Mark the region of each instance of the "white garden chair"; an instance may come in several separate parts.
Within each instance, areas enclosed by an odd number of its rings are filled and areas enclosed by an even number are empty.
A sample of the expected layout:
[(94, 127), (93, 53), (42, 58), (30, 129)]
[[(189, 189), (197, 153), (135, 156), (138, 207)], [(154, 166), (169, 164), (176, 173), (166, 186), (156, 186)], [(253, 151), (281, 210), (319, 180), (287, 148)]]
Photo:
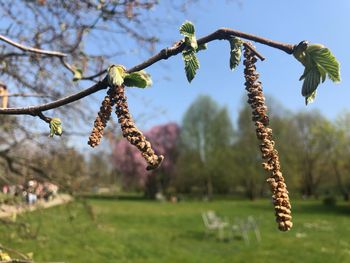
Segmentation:
[(208, 210), (210, 211), (204, 212), (202, 213), (202, 217), (204, 224), (206, 228), (206, 235), (207, 235), (211, 232), (218, 232), (218, 238), (221, 240), (223, 240), (225, 236), (224, 232), (226, 227), (227, 228), (229, 227), (229, 223), (225, 220), (221, 219), (219, 216), (218, 217), (214, 211)]

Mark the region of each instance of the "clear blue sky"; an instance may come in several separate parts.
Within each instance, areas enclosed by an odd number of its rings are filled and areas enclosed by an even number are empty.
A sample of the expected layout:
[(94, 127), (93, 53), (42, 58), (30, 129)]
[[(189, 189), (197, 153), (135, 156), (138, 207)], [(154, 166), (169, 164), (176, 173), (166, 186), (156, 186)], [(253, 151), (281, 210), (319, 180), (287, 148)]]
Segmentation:
[[(165, 27), (159, 28), (161, 38), (169, 41), (159, 45), (158, 50), (165, 46), (170, 45), (181, 37), (178, 32), (179, 23), (187, 19), (195, 23), (197, 37), (203, 36), (221, 27), (228, 27), (276, 40), (293, 44), (298, 43), (302, 40), (308, 40), (312, 43), (322, 43), (331, 49), (341, 64), (342, 83), (335, 84), (327, 80), (318, 90), (318, 95), (314, 103), (306, 107), (301, 92), (301, 82), (298, 80), (304, 68), (291, 56), (281, 51), (258, 44), (257, 48), (267, 59), (263, 62), (257, 63), (266, 95), (271, 95), (284, 104), (285, 107), (293, 111), (319, 109), (329, 118), (335, 118), (338, 113), (349, 108), (350, 93), (348, 76), (349, 68), (349, 52), (347, 51), (349, 44), (350, 1), (342, 0), (332, 2), (324, 0), (290, 1), (264, 0), (248, 0), (239, 5), (233, 1), (204, 1), (198, 6), (191, 5), (187, 13), (180, 17), (173, 18), (168, 16), (166, 11), (169, 7), (161, 4), (153, 10), (154, 15), (166, 19), (171, 22)], [(153, 66), (148, 69), (154, 80), (154, 86), (146, 90), (131, 90), (130, 104), (135, 116), (148, 115), (154, 112), (155, 108), (166, 110), (166, 114), (157, 114), (155, 118), (144, 123), (142, 128), (147, 128), (155, 124), (171, 121), (180, 122), (184, 112), (199, 94), (207, 94), (211, 96), (222, 105), (226, 105), (229, 109), (233, 120), (235, 120), (244, 95), (242, 65), (233, 73), (228, 68), (229, 48), (227, 41), (217, 41), (209, 44), (207, 51), (201, 52), (199, 56), (201, 67), (196, 77), (192, 83), (188, 85), (184, 72), (181, 56), (177, 56)], [(141, 97), (143, 101), (152, 102), (152, 106), (140, 102)], [(141, 61), (140, 56), (131, 61), (136, 63)]]

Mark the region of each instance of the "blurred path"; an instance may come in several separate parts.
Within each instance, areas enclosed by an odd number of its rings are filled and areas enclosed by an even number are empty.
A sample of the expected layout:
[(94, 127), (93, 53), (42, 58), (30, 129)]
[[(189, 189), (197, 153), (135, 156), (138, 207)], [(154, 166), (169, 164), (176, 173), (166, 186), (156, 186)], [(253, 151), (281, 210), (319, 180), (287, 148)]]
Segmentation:
[(33, 205), (29, 205), (25, 203), (17, 205), (0, 205), (0, 218), (10, 217), (14, 215), (15, 214), (23, 213), (24, 212), (33, 211), (38, 209), (42, 209), (51, 207), (67, 203), (73, 200), (73, 197), (67, 194), (58, 194), (53, 200), (49, 201), (40, 200), (36, 202), (37, 203)]

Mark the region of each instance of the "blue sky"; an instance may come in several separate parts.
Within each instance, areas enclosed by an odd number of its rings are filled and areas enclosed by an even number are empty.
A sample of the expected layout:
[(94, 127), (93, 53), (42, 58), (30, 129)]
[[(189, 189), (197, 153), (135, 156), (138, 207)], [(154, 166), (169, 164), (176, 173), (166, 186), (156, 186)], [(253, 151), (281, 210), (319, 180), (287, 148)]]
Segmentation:
[[(154, 15), (169, 21), (166, 27), (159, 27), (159, 38), (168, 40), (157, 46), (158, 50), (173, 43), (181, 37), (178, 32), (178, 28), (182, 21), (189, 20), (195, 24), (197, 38), (208, 34), (221, 27), (227, 27), (279, 41), (296, 44), (303, 40), (307, 40), (312, 43), (321, 43), (330, 48), (341, 64), (342, 83), (334, 84), (328, 80), (319, 87), (316, 102), (306, 107), (301, 92), (301, 82), (298, 80), (304, 68), (291, 56), (279, 50), (257, 44), (257, 49), (268, 59), (257, 64), (266, 94), (272, 96), (282, 103), (285, 107), (293, 111), (318, 109), (329, 118), (334, 118), (344, 110), (348, 109), (348, 99), (350, 95), (349, 82), (346, 75), (349, 70), (349, 56), (347, 50), (349, 36), (348, 31), (349, 21), (350, 1), (334, 1), (335, 5), (326, 0), (294, 1), (272, 1), (248, 0), (239, 5), (234, 1), (203, 1), (198, 6), (192, 5), (183, 17), (171, 17), (167, 11), (168, 6), (161, 4), (152, 11)], [(211, 96), (219, 103), (228, 107), (233, 120), (235, 120), (245, 94), (242, 65), (236, 71), (232, 72), (228, 68), (229, 46), (226, 41), (216, 41), (209, 44), (207, 50), (199, 54), (201, 66), (196, 77), (190, 85), (187, 81), (183, 69), (183, 62), (181, 56), (177, 56), (152, 66), (146, 70), (153, 76), (154, 84), (152, 88), (144, 90), (129, 90), (130, 106), (135, 116), (150, 115), (159, 109), (166, 113), (155, 114), (155, 118), (141, 123), (142, 128), (148, 128), (156, 124), (171, 121), (181, 122), (183, 114), (199, 94), (206, 94)], [(129, 56), (128, 67), (142, 61), (139, 57), (132, 59)], [(147, 102), (140, 104), (140, 98)]]

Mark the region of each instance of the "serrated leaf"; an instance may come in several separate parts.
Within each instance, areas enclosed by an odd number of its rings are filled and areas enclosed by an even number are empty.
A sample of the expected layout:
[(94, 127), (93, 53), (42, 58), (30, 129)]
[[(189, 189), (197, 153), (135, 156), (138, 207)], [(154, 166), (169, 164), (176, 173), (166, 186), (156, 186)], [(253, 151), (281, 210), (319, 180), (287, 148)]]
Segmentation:
[(320, 83), (321, 76), (317, 68), (315, 67), (313, 68), (311, 68), (305, 76), (302, 88), (302, 96), (307, 97), (311, 96), (317, 88)]
[(197, 41), (195, 35), (195, 29), (193, 24), (189, 21), (185, 21), (181, 26), (180, 29), (180, 33), (185, 36), (185, 42), (187, 47), (191, 47), (193, 50), (197, 50), (198, 46)]
[[(184, 35), (185, 37), (185, 41), (186, 47), (182, 54), (185, 64), (185, 70), (187, 79), (190, 83), (192, 81), (196, 74), (196, 72), (199, 68), (199, 62), (197, 56), (196, 58), (196, 53), (199, 49), (195, 35), (195, 29), (193, 24), (189, 21), (185, 21), (181, 26), (180, 29), (180, 33)], [(203, 44), (200, 48), (202, 49), (207, 47)]]
[(329, 49), (324, 47), (319, 49), (313, 50), (309, 53), (307, 48), (306, 52), (316, 64), (317, 66), (321, 71), (320, 72), (322, 76), (321, 70), (322, 71), (327, 73), (328, 78), (332, 80), (334, 82), (340, 82), (341, 78), (340, 77), (340, 65), (339, 63)]
[(181, 34), (190, 38), (190, 37), (194, 36), (195, 32), (195, 28), (192, 22), (188, 21), (186, 21), (180, 26), (180, 30), (179, 30)]
[(339, 63), (329, 49), (320, 44), (314, 44), (308, 45), (306, 41), (302, 41), (295, 49), (293, 53), (296, 59), (302, 63), (305, 68), (300, 80), (304, 80), (302, 88), (302, 94), (305, 98), (306, 104), (308, 104), (314, 101), (316, 94), (316, 90), (321, 81), (324, 82), (327, 76), (334, 82), (340, 82), (340, 67)]
[(61, 136), (63, 131), (62, 130), (62, 123), (60, 119), (58, 118), (52, 118), (49, 125), (50, 129), (50, 135), (48, 136), (53, 137), (54, 135)]
[(82, 80), (83, 75), (83, 71), (80, 69), (74, 69), (74, 73), (73, 78), (72, 80), (75, 82), (80, 80), (81, 78)]
[(125, 72), (125, 68), (121, 65), (111, 65), (108, 69), (108, 81), (110, 86), (119, 86), (123, 84), (124, 82)]
[(126, 86), (133, 87), (144, 88), (148, 87), (152, 85), (152, 81), (150, 75), (144, 71), (137, 71), (139, 72), (135, 72), (128, 74), (126, 74), (124, 78), (124, 83)]
[(243, 41), (240, 38), (234, 37), (230, 39), (229, 39), (231, 51), (230, 49), (230, 69), (233, 70), (238, 66), (241, 60), (242, 50)]
[(198, 59), (197, 59), (195, 51), (191, 50), (186, 50), (188, 51), (183, 51), (182, 53), (185, 64), (185, 70), (187, 79), (190, 83), (193, 80), (196, 74), (196, 72), (199, 68), (200, 67)]

